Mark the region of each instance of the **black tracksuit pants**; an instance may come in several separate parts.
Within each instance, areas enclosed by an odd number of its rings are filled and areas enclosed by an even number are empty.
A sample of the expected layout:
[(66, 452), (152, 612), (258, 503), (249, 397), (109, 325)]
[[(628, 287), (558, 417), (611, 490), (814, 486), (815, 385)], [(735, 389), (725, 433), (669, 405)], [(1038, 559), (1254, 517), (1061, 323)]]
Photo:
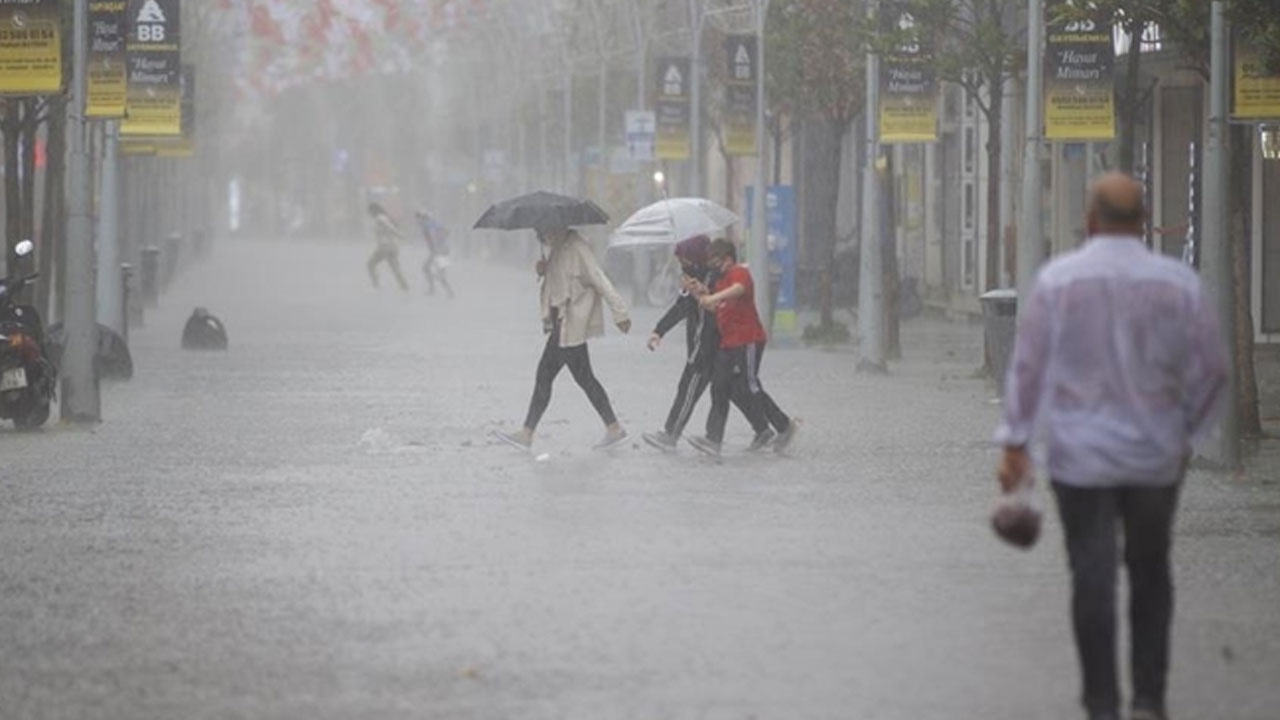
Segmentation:
[[(705, 391), (711, 385), (716, 366), (717, 351), (713, 350), (688, 361), (679, 382), (676, 395), (664, 427), (665, 432), (672, 437), (680, 437), (692, 416), (692, 412)], [(759, 418), (753, 412), (748, 398), (742, 392), (730, 394), (731, 403), (751, 422), (754, 431), (760, 432), (769, 426), (769, 416), (765, 417), (765, 422), (757, 424)], [(785, 428), (785, 424), (774, 428), (780, 431)]]
[(535, 386), (525, 423), (526, 428), (535, 429), (550, 402), (553, 382), (562, 368), (567, 366), (574, 378), (606, 425), (613, 425), (617, 420), (606, 391), (595, 376), (591, 367), (587, 343), (567, 348), (559, 345), (559, 327), (558, 322), (552, 329), (537, 368)]
[(712, 396), (712, 407), (707, 419), (707, 439), (722, 443), (731, 400), (740, 407), (754, 430), (758, 433), (771, 425), (781, 433), (790, 427), (790, 419), (764, 390), (759, 381), (758, 372), (764, 349), (764, 343), (755, 343), (733, 348), (721, 348), (716, 355), (711, 388)]
[(679, 437), (690, 419), (694, 408), (711, 381), (714, 365), (714, 355), (709, 353), (707, 358), (691, 358), (686, 364), (678, 384), (677, 392), (664, 427), (665, 432), (672, 437)]

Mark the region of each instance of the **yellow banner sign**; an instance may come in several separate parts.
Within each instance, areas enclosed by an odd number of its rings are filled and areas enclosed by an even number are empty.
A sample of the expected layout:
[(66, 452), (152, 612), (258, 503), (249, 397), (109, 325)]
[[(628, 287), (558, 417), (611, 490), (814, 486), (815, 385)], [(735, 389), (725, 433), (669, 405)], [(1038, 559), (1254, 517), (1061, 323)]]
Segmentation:
[(119, 150), (122, 156), (150, 156), (156, 154), (156, 148), (153, 142), (137, 139), (123, 139), (119, 145)]
[(1114, 138), (1116, 121), (1113, 70), (1115, 62), (1115, 52), (1110, 26), (1100, 19), (1083, 18), (1062, 21), (1050, 27), (1046, 45), (1045, 80), (1045, 132), (1048, 140), (1077, 141), (1109, 140)]
[(86, 115), (95, 118), (124, 118), (126, 101), (126, 0), (89, 0), (89, 53), (87, 69), (87, 88)]
[(1280, 120), (1280, 75), (1267, 73), (1256, 53), (1243, 47), (1236, 53), (1235, 68), (1235, 86), (1233, 114), (1236, 118), (1260, 120)]
[(0, 0), (0, 94), (38, 95), (60, 93), (62, 86), (62, 75), (59, 1), (55, 0), (29, 0), (22, 2), (11, 0)]
[(180, 23), (179, 0), (127, 0), (127, 73), (126, 115), (119, 132), (125, 136), (177, 136), (181, 134)]
[(195, 71), (194, 65), (184, 64), (181, 71), (181, 123), (182, 131), (179, 136), (161, 136), (147, 137), (133, 136), (122, 142), (133, 146), (133, 151), (124, 154), (139, 155), (150, 155), (161, 158), (188, 158), (196, 156)]
[(898, 2), (881, 5), (881, 25), (884, 35), (895, 39), (894, 46), (882, 58), (879, 81), (880, 87), (879, 119), (880, 142), (888, 144), (937, 142), (938, 137), (938, 98), (936, 76), (933, 66), (932, 48), (924, 33), (920, 33), (914, 16), (905, 4)]
[(183, 64), (181, 76), (181, 118), (182, 132), (179, 137), (159, 138), (154, 142), (157, 157), (176, 158), (186, 158), (195, 156), (196, 117), (195, 110), (195, 65)]

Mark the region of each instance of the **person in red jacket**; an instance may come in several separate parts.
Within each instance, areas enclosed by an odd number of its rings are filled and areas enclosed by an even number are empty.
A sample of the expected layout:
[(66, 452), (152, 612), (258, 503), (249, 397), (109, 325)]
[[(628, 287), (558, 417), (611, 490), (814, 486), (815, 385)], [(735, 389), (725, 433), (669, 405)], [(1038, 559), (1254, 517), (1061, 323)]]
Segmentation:
[(699, 298), (703, 307), (715, 312), (720, 339), (711, 386), (712, 406), (708, 416), (705, 437), (690, 437), (689, 442), (700, 451), (714, 455), (720, 454), (731, 398), (741, 398), (748, 418), (753, 427), (765, 427), (753, 440), (751, 447), (756, 450), (772, 441), (775, 452), (783, 452), (793, 441), (799, 422), (785, 414), (759, 383), (758, 371), (767, 337), (759, 318), (754, 298), (754, 281), (748, 269), (738, 263), (735, 245), (726, 239), (719, 239), (711, 244), (710, 265), (721, 273), (712, 292)]

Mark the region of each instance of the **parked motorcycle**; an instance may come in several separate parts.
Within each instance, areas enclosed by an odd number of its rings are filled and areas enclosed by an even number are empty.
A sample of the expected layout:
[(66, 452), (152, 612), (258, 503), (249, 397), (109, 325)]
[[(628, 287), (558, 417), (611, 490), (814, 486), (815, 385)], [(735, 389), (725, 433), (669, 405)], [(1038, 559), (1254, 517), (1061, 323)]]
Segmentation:
[[(44, 330), (40, 315), (34, 307), (16, 303), (14, 298), (21, 289), (36, 278), (38, 273), (23, 277), (12, 277), (0, 281), (0, 418), (12, 420), (19, 429), (36, 429), (48, 420), (56, 389), (57, 371), (48, 358)], [(35, 247), (31, 241), (25, 239), (14, 248), (18, 257), (29, 255)]]

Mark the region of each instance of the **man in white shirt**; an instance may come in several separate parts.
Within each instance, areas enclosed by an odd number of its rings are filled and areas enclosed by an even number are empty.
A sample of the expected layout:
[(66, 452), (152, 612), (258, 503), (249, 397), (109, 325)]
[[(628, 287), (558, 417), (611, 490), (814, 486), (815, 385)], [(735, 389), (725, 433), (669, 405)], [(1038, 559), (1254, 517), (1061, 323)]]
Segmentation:
[(1113, 172), (1098, 179), (1090, 190), (1087, 244), (1044, 265), (1026, 302), (1020, 302), (1018, 333), (1005, 396), (1004, 417), (995, 437), (1005, 448), (997, 476), (1005, 492), (1013, 491), (1030, 473), (1029, 443), (1041, 436), (1046, 442), (1048, 470), (1064, 528), (1073, 583), (1072, 620), (1083, 677), (1083, 703), (1091, 720), (1117, 720), (1120, 702), (1117, 678), (1115, 605), (1118, 526), (1122, 528), (1130, 588), (1132, 720), (1164, 720), (1169, 631), (1173, 604), (1169, 556), (1174, 515), (1192, 439), (1209, 429), (1212, 412), (1227, 383), (1227, 358), (1216, 317), (1192, 268), (1149, 251), (1140, 239), (1145, 217), (1142, 185), (1127, 175)]

